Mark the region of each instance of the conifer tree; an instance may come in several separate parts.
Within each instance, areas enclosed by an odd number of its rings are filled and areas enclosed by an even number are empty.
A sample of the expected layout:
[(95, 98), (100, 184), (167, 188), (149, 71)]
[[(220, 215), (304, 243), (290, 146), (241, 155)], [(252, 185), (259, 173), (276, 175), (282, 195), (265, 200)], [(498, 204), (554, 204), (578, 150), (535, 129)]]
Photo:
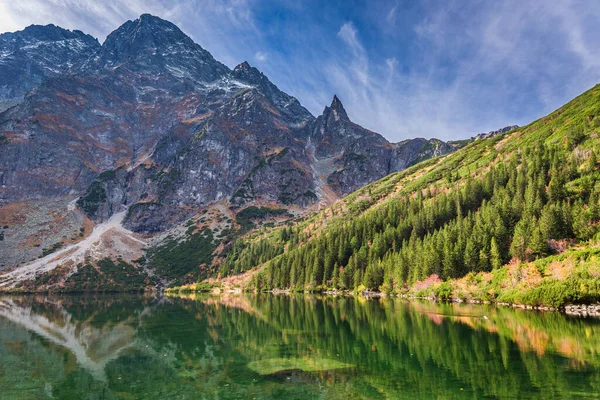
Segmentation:
[(495, 237), (494, 236), (491, 240), (490, 251), (490, 262), (492, 269), (497, 269), (501, 267), (504, 263), (503, 264), (503, 259)]

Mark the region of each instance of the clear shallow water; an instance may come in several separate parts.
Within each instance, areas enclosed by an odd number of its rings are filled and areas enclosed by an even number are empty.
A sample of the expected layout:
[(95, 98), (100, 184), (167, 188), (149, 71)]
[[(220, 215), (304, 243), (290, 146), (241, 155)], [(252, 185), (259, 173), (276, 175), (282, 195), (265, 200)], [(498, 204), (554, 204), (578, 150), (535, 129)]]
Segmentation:
[(154, 399), (290, 399), (499, 398), (600, 398), (600, 321), (591, 319), (573, 319), (557, 313), (546, 313), (479, 306), (406, 302), (399, 300), (375, 300), (306, 296), (247, 295), (159, 299), (128, 295), (50, 297), (46, 296), (0, 297), (0, 398), (5, 399)]

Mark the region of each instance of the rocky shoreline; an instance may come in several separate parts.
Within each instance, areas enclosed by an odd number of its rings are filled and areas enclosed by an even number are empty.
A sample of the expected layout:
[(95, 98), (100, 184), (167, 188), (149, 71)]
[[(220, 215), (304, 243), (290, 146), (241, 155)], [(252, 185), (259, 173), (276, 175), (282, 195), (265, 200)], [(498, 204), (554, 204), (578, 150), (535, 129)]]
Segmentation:
[(569, 315), (580, 316), (585, 317), (587, 316), (600, 318), (600, 302), (595, 304), (583, 305), (566, 305), (564, 308), (564, 312)]
[[(368, 291), (364, 291), (359, 293), (347, 291), (328, 290), (320, 293), (327, 295), (337, 295), (352, 296), (359, 295), (368, 298), (398, 297), (410, 300), (425, 300), (437, 302), (465, 303), (472, 304), (482, 304), (518, 308), (527, 310), (550, 311), (557, 311), (571, 316), (600, 318), (600, 303), (586, 304), (567, 304), (560, 307), (542, 306), (538, 306), (501, 302), (497, 302), (472, 299), (464, 300), (460, 298), (443, 299), (432, 297), (422, 297), (403, 294), (395, 295), (388, 295), (382, 292)], [(268, 293), (279, 294), (288, 294), (292, 291), (286, 290), (272, 290)]]

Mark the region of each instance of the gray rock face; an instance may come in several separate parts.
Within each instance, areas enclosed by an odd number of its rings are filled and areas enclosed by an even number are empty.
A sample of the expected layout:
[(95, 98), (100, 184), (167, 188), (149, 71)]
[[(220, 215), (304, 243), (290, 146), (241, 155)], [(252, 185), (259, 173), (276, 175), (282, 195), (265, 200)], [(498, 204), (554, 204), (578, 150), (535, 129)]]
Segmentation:
[[(0, 114), (0, 204), (70, 195), (79, 195), (78, 207), (97, 223), (128, 206), (125, 226), (135, 231), (153, 233), (168, 229), (212, 203), (222, 202), (234, 210), (252, 204), (274, 203), (305, 208), (323, 200), (324, 193), (348, 194), (368, 183), (427, 158), (451, 152), (454, 147), (437, 140), (417, 139), (394, 144), (377, 134), (352, 123), (338, 98), (316, 119), (293, 97), (281, 91), (262, 73), (245, 62), (232, 70), (220, 63), (171, 23), (146, 14), (134, 21), (129, 21), (109, 35), (101, 47), (97, 47), (87, 58), (69, 62), (68, 72), (45, 78), (19, 105)], [(71, 32), (78, 44), (83, 34)]]
[(255, 88), (272, 102), (276, 106), (278, 111), (292, 123), (301, 126), (315, 119), (299, 102), (297, 99), (281, 91), (262, 73), (257, 69), (249, 65), (248, 62), (243, 62), (232, 71), (231, 77)]
[(485, 133), (481, 133), (472, 138), (475, 140), (489, 138), (496, 136), (500, 134), (508, 132), (518, 128), (520, 127), (517, 125), (511, 125), (503, 128)]
[(445, 154), (455, 150), (453, 146), (436, 139), (427, 140), (418, 138), (396, 143), (390, 143), (380, 135), (351, 122), (340, 100), (334, 96), (331, 106), (326, 107), (322, 115), (318, 117), (312, 127), (311, 134), (311, 139), (315, 144), (315, 157), (319, 160), (330, 160), (330, 167), (334, 171), (327, 176), (327, 182), (335, 192), (341, 195), (346, 195), (373, 181), (381, 178), (391, 173), (400, 171), (420, 161)]
[(210, 53), (197, 44), (172, 23), (148, 14), (144, 14), (134, 21), (128, 21), (109, 35), (95, 56), (86, 60), (80, 68), (83, 71), (93, 73), (103, 69), (124, 68), (134, 72), (158, 74), (168, 74), (176, 78), (202, 83), (212, 82), (219, 79), (230, 72), (229, 68), (214, 59)]
[(96, 39), (77, 30), (71, 31), (52, 25), (41, 26), (32, 25), (19, 32), (0, 34), (0, 112), (20, 102), (26, 94), (49, 78), (57, 76), (66, 72), (75, 64), (87, 58), (101, 47)]

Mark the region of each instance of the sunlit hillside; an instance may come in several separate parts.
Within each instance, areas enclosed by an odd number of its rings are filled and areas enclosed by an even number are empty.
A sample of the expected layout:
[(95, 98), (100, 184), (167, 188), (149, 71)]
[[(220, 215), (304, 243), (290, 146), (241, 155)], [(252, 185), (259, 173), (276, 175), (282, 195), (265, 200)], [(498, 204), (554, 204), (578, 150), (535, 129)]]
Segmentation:
[[(288, 227), (261, 231), (236, 242), (221, 266), (221, 275), (229, 275), (263, 267), (251, 280), (250, 287), (260, 289), (318, 290), (327, 288), (347, 290), (367, 289), (396, 293), (439, 286), (442, 281), (511, 268), (504, 265), (519, 265), (568, 251), (563, 257), (580, 267), (558, 272), (547, 270), (547, 264), (557, 269), (555, 262), (535, 263), (538, 274), (531, 274), (534, 287), (546, 280), (577, 279), (577, 286), (586, 287), (577, 295), (588, 300), (596, 298), (600, 292), (599, 275), (595, 252), (572, 252), (571, 248), (584, 249), (594, 247), (600, 228), (600, 192), (598, 167), (600, 114), (600, 87), (596, 86), (549, 115), (526, 126), (492, 138), (478, 140), (452, 154), (420, 163), (402, 172), (390, 175), (355, 192), (326, 210)], [(488, 293), (483, 297), (494, 301), (508, 285), (497, 271), (499, 290)], [(558, 305), (570, 299), (568, 294), (553, 301), (532, 297), (526, 302)], [(442, 296), (458, 296), (457, 285), (446, 286)], [(481, 282), (482, 276), (474, 277), (474, 282)], [(580, 266), (581, 257), (589, 262)]]

